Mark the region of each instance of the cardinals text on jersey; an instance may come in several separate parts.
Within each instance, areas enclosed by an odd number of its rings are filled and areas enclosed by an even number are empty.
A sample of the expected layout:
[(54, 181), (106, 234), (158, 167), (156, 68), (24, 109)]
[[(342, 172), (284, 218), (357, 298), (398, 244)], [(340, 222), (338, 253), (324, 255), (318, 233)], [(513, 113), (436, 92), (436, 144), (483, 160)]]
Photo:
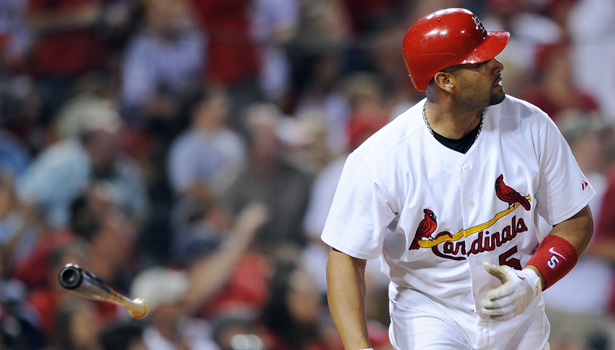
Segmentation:
[[(437, 227), (436, 215), (431, 209), (424, 209), (425, 216), (418, 226), (414, 239), (409, 249), (431, 248), (432, 252), (437, 256), (454, 260), (465, 260), (468, 255), (491, 251), (514, 239), (519, 234), (529, 230), (523, 219), (513, 215), (510, 222), (502, 219), (510, 218), (510, 214), (520, 206), (527, 211), (531, 209), (530, 196), (523, 196), (515, 190), (504, 183), (502, 174), (495, 181), (495, 195), (502, 201), (508, 204), (508, 208), (497, 213), (494, 218), (485, 223), (466, 229), (462, 229), (453, 234), (448, 231), (443, 231), (436, 233)], [(516, 260), (505, 260), (504, 263), (516, 268), (521, 266)], [(466, 241), (461, 238), (476, 235), (474, 239), (466, 249)], [(503, 221), (506, 225), (498, 229)]]

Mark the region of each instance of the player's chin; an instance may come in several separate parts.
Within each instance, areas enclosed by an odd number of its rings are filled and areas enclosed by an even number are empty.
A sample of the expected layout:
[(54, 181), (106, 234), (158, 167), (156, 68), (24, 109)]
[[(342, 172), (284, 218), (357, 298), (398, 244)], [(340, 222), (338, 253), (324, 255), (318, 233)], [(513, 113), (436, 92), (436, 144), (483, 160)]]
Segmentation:
[(496, 105), (504, 101), (506, 95), (504, 90), (502, 86), (500, 85), (499, 85), (493, 89), (490, 96), (490, 105)]

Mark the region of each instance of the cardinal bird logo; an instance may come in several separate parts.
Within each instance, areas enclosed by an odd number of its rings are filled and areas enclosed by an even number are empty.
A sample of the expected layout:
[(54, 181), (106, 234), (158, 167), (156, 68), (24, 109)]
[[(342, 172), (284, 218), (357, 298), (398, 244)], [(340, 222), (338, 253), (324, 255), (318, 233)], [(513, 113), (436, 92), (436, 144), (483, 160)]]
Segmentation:
[(527, 199), (512, 188), (506, 185), (503, 180), (503, 173), (497, 179), (495, 183), (495, 188), (497, 197), (504, 202), (508, 203), (509, 207), (518, 202), (525, 210), (529, 211), (531, 207), (530, 203)]
[(437, 226), (436, 216), (432, 210), (428, 209), (424, 209), (424, 217), (420, 223), (418, 227), (414, 238), (410, 246), (409, 250), (418, 249), (420, 248), (418, 241), (424, 239), (434, 240), (431, 236), (435, 231)]

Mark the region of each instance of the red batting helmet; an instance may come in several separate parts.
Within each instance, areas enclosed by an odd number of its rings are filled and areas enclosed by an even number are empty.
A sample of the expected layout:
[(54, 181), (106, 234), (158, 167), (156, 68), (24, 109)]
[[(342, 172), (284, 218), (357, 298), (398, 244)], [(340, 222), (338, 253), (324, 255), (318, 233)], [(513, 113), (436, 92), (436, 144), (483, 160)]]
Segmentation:
[(403, 41), (402, 51), (409, 74), (416, 89), (420, 91), (426, 91), (429, 83), (436, 73), (449, 66), (460, 64), (471, 64), (483, 62), (491, 59), (498, 55), (506, 46), (511, 35), (504, 31), (487, 31), (477, 17), (471, 12), (465, 9), (451, 8), (434, 12), (420, 19), (408, 29)]

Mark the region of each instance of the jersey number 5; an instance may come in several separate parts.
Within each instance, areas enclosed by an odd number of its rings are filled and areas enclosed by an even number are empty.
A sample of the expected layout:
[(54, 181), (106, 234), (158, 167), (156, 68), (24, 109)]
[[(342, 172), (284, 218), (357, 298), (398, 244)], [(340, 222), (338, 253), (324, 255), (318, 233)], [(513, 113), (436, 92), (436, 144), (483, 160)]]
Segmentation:
[(499, 264), (502, 265), (506, 265), (511, 267), (517, 270), (522, 270), (522, 268), (520, 260), (516, 258), (510, 258), (513, 254), (517, 253), (518, 249), (516, 245), (514, 247), (503, 253), (499, 256)]

